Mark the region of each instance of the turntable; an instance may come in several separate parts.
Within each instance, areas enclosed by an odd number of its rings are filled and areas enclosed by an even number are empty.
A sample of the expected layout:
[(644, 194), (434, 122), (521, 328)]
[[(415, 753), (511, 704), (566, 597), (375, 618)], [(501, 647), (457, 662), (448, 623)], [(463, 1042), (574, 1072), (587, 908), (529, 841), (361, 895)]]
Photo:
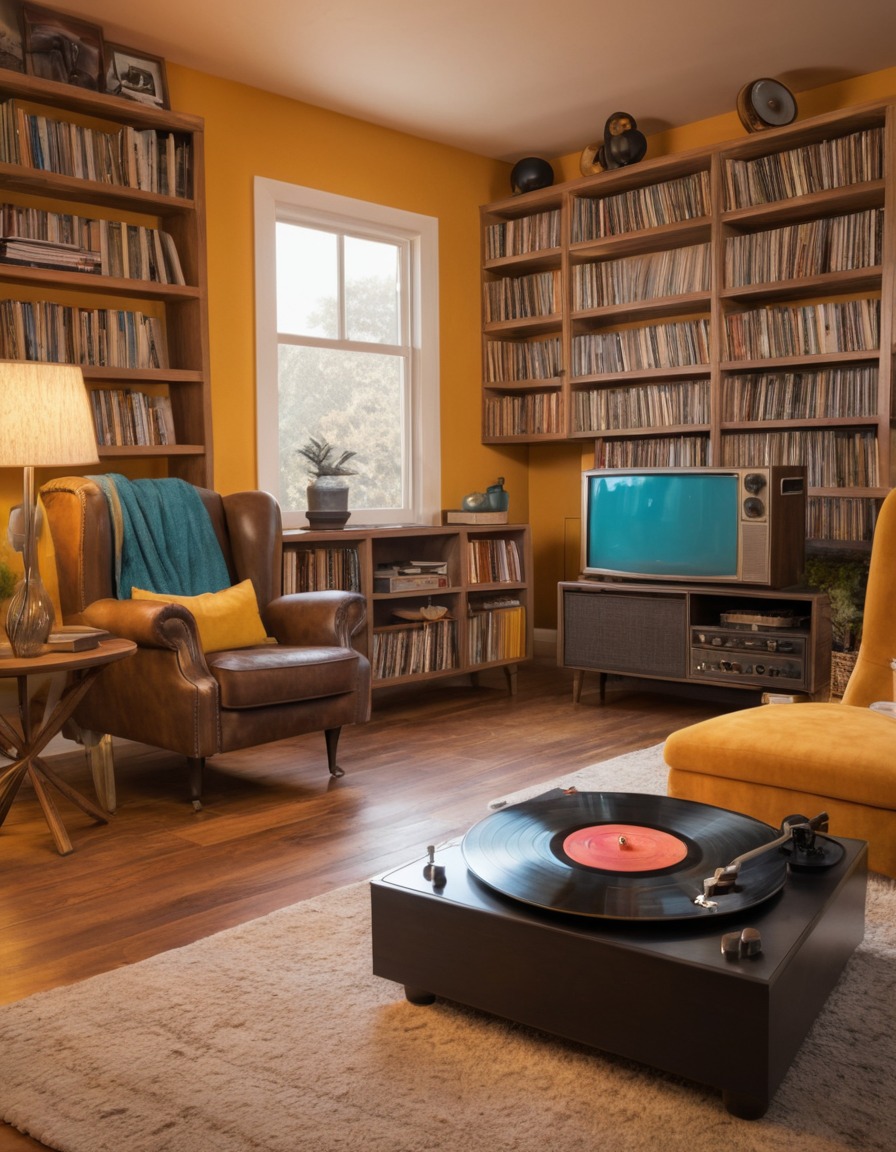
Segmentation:
[(374, 974), (402, 984), (411, 1003), (426, 1004), (445, 998), (720, 1089), (728, 1112), (749, 1119), (763, 1115), (806, 1034), (863, 935), (867, 850), (864, 842), (826, 836), (826, 817), (786, 816), (780, 829), (716, 807), (654, 795), (554, 791), (488, 815), (456, 843), (371, 881)]

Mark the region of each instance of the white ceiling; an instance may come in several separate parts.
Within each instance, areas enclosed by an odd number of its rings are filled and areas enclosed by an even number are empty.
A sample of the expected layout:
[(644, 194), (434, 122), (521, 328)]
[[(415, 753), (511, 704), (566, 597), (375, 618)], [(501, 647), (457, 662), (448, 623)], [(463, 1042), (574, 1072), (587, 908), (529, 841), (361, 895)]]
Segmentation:
[(616, 110), (632, 113), (647, 134), (733, 110), (739, 88), (756, 78), (773, 76), (797, 92), (896, 65), (896, 3), (892, 0), (646, 0), (310, 0), (83, 0), (60, 4), (45, 5), (101, 24), (106, 40), (149, 51), (186, 66), (489, 157), (512, 161), (529, 154), (556, 158), (601, 140), (605, 119)]

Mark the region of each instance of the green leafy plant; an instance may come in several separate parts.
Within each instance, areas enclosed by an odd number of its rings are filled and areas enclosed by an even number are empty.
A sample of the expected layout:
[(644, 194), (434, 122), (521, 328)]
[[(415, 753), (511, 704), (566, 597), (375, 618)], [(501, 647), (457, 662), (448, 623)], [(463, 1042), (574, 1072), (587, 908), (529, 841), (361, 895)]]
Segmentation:
[(835, 650), (847, 652), (856, 650), (860, 644), (865, 597), (870, 559), (851, 554), (829, 553), (807, 557), (805, 579), (807, 584), (828, 594), (830, 603), (833, 646)]
[(344, 476), (357, 474), (354, 469), (346, 467), (347, 463), (357, 454), (353, 451), (343, 451), (337, 455), (336, 450), (324, 439), (317, 439), (311, 436), (306, 444), (297, 450), (299, 455), (303, 456), (311, 466), (308, 473), (315, 478), (324, 476)]

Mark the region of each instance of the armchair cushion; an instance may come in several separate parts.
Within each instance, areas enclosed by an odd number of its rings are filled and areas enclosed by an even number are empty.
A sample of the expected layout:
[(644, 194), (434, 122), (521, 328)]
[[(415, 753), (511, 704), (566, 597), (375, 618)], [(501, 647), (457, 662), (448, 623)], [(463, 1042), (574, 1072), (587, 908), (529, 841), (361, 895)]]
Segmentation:
[(273, 644), (261, 651), (257, 648), (213, 653), (207, 657), (208, 668), (219, 684), (221, 708), (240, 710), (288, 704), (300, 700), (318, 699), (346, 694), (356, 691), (358, 674), (357, 656), (353, 649), (338, 647), (319, 647), (293, 648)]
[(248, 579), (218, 592), (203, 593), (195, 596), (182, 596), (166, 593), (159, 593), (132, 587), (131, 596), (132, 600), (146, 600), (178, 604), (188, 609), (195, 618), (201, 645), (205, 652), (244, 648), (266, 643), (267, 635), (259, 613), (257, 601), (252, 581)]

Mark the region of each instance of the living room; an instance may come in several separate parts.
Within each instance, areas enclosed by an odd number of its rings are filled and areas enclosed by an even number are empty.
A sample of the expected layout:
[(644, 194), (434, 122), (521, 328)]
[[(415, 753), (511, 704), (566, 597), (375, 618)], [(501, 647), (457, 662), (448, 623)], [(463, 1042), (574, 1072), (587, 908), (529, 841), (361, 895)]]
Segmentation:
[[(432, 133), (381, 113), (377, 123), (338, 94), (340, 68), (326, 108), (307, 95), (266, 89), (264, 57), (256, 59), (254, 81), (225, 65), (196, 67), (196, 53), (176, 51), (178, 15), (84, 0), (65, 14), (100, 24), (110, 43), (132, 44), (164, 58), (170, 109), (203, 120), (213, 486), (223, 494), (258, 488), (254, 185), (257, 177), (375, 203), (437, 219), (439, 240), (440, 467), (438, 513), (501, 477), (510, 497), (510, 523), (529, 526), (532, 568), (527, 595), (535, 659), (521, 662), (513, 694), (503, 669), (375, 691), (370, 722), (345, 726), (340, 743), (341, 779), (329, 775), (321, 732), (210, 758), (206, 767), (201, 811), (191, 809), (183, 758), (147, 745), (115, 747), (116, 811), (103, 826), (65, 806), (62, 813), (75, 851), (58, 855), (36, 796), (26, 789), (17, 797), (0, 830), (5, 893), (4, 1004), (145, 960), (396, 867), (463, 833), (494, 801), (617, 757), (659, 747), (671, 733), (736, 710), (740, 699), (635, 683), (611, 685), (605, 702), (596, 678), (557, 665), (558, 583), (579, 577), (582, 472), (595, 464), (593, 437), (490, 444), (483, 439), (480, 207), (510, 198), (513, 163), (531, 153), (548, 156), (557, 186), (581, 176), (582, 151), (600, 138), (607, 118), (621, 106), (639, 117), (650, 161), (748, 138), (734, 104), (741, 85), (764, 74), (780, 77), (795, 94), (801, 121), (891, 99), (896, 88), (888, 36), (875, 34), (880, 62), (857, 69), (846, 60), (852, 48), (836, 30), (814, 58), (801, 57), (792, 30), (776, 48), (781, 67), (754, 55), (751, 69), (732, 77), (727, 99), (675, 122), (658, 96), (652, 105), (637, 87), (606, 89), (599, 52), (581, 83), (593, 112), (591, 126), (570, 144), (570, 127), (548, 131), (525, 112), (530, 86), (537, 104), (538, 59), (526, 61), (514, 95), (519, 122), (512, 145), (448, 143), (441, 123)], [(679, 69), (664, 81), (700, 95), (699, 56), (741, 35), (733, 14), (710, 18), (704, 5), (689, 14), (701, 20), (699, 49), (667, 51)], [(52, 761), (76, 789), (91, 796), (94, 782), (81, 752), (64, 752)], [(0, 473), (2, 516), (22, 498), (21, 468)], [(236, 38), (248, 18), (275, 44), (279, 34), (275, 11), (233, 16)], [(443, 1147), (425, 1129), (369, 1147)], [(876, 1146), (860, 1135), (823, 1130), (830, 1149)], [(632, 75), (646, 65), (630, 26), (624, 38)], [(154, 477), (158, 465), (115, 461), (109, 469)], [(33, 1140), (4, 1127), (0, 1147), (44, 1147)], [(808, 1130), (775, 1114), (782, 1127), (763, 1134), (771, 1141)], [(477, 54), (458, 63), (457, 86), (472, 70), (488, 68)], [(721, 1105), (710, 1093), (701, 1103), (703, 1121)], [(340, 1147), (294, 1137), (284, 1147)], [(73, 470), (46, 469), (39, 471), (40, 482)], [(432, 40), (425, 41), (424, 59), (440, 55)], [(216, 39), (210, 32), (201, 50), (213, 55)], [(475, 116), (488, 127), (488, 107), (480, 104)], [(889, 29), (893, 17), (885, 11), (875, 27)], [(489, 1147), (503, 1146), (489, 1128)], [(411, 11), (395, 16), (416, 26)], [(351, 1142), (366, 1146), (361, 1128)]]

